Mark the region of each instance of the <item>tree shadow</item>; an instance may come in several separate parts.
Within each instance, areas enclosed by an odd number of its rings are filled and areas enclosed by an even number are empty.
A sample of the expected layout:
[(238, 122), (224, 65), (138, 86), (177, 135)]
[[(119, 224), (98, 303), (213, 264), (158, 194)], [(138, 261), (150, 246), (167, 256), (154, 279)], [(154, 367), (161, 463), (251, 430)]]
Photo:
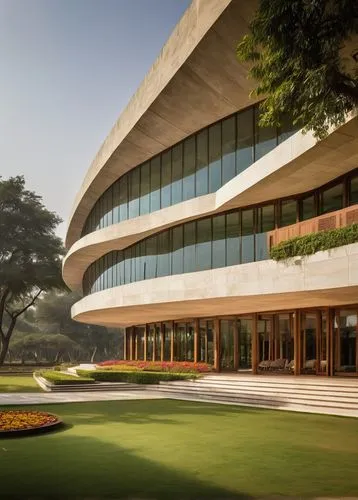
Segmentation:
[(175, 500), (226, 499), (251, 499), (251, 496), (222, 488), (201, 479), (195, 473), (189, 474), (169, 467), (139, 455), (140, 451), (123, 447), (88, 436), (80, 436), (62, 433), (61, 436), (40, 435), (35, 441), (23, 439), (17, 442), (6, 443), (6, 453), (0, 453), (0, 481), (2, 498), (9, 500), (31, 499), (42, 500), (61, 500), (140, 499), (171, 499)]
[[(186, 415), (195, 420), (197, 416), (219, 416), (231, 415), (234, 413), (249, 413), (256, 414), (265, 411), (275, 411), (275, 408), (269, 409), (229, 404), (221, 405), (214, 402), (209, 402), (193, 401), (182, 399), (166, 398), (168, 399), (128, 400), (122, 400), (110, 401), (111, 405), (106, 407), (105, 401), (97, 402), (64, 403), (64, 405), (68, 404), (75, 409), (73, 418), (75, 422), (88, 425), (94, 425), (112, 422), (116, 422), (132, 424), (153, 424), (180, 425), (183, 423), (181, 416)], [(93, 411), (95, 404), (105, 403), (101, 412)]]

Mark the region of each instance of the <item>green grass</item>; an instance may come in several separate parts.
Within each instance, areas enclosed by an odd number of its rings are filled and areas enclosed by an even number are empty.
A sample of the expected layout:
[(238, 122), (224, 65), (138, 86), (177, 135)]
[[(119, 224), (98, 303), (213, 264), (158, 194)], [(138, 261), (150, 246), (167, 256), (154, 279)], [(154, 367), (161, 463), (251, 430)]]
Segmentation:
[(49, 382), (55, 385), (80, 385), (85, 384), (87, 385), (95, 382), (90, 378), (86, 377), (78, 377), (68, 374), (53, 370), (44, 370), (36, 372), (36, 375), (40, 376), (44, 378)]
[(211, 404), (165, 400), (138, 401), (129, 401), (44, 405), (37, 407), (58, 414), (68, 425), (67, 429), (55, 433), (15, 439), (2, 439), (0, 445), (0, 481), (2, 498), (71, 499), (97, 500), (109, 498), (124, 499), (218, 499), (273, 495), (308, 496), (353, 496), (358, 494), (358, 419), (354, 419), (253, 409)]
[(2, 374), (0, 374), (0, 393), (23, 392), (42, 392), (40, 388), (35, 381), (31, 375), (18, 375), (20, 376), (15, 375), (11, 376)]

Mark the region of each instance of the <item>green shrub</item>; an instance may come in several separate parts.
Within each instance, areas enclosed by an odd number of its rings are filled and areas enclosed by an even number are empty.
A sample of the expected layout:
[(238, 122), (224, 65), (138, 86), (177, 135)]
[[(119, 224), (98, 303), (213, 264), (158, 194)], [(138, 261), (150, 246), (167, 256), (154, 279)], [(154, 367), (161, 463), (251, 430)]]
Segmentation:
[(113, 371), (109, 370), (94, 370), (89, 372), (89, 376), (96, 381), (105, 382), (124, 382), (138, 384), (157, 384), (161, 381), (186, 380), (195, 378), (198, 376), (191, 374), (179, 374), (163, 372), (126, 371), (121, 372), (117, 370)]
[(55, 385), (77, 385), (93, 383), (95, 382), (92, 378), (78, 377), (69, 375), (53, 370), (49, 370), (45, 371), (40, 371), (35, 374), (45, 378), (49, 382), (53, 383)]
[(71, 367), (77, 366), (75, 364), (67, 362), (68, 363), (62, 363), (53, 367), (53, 370), (58, 371), (64, 371)]
[(93, 374), (95, 370), (91, 370), (77, 369), (76, 371), (77, 375), (78, 375), (83, 378), (92, 378), (92, 372)]
[(282, 242), (272, 247), (270, 251), (270, 257), (277, 261), (291, 258), (297, 256), (311, 255), (317, 252), (334, 248), (353, 243), (358, 242), (358, 224), (352, 224), (352, 225), (342, 228), (314, 233), (299, 237), (296, 237)]

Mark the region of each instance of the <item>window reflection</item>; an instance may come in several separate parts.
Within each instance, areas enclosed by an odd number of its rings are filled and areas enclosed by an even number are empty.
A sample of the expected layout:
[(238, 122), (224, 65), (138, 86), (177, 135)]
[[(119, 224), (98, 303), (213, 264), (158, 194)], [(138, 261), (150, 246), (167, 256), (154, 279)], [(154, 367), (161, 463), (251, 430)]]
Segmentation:
[(321, 192), (321, 212), (322, 214), (337, 210), (343, 208), (343, 182), (332, 187), (326, 189)]
[(320, 198), (322, 209), (330, 210), (334, 208), (341, 208), (343, 203), (343, 186), (347, 182), (350, 194), (347, 203), (354, 197), (354, 178), (349, 174), (346, 179), (328, 187), (325, 186), (306, 196), (301, 196), (296, 199), (283, 200), (255, 207), (235, 210), (227, 213), (203, 218), (168, 229), (149, 237), (123, 250), (111, 252), (91, 264), (84, 274), (83, 283), (83, 290), (85, 294), (97, 292), (109, 288), (147, 279), (217, 268), (268, 259), (270, 233), (278, 226), (296, 223), (298, 205), (299, 221), (316, 215), (316, 199)]
[(293, 199), (289, 200), (285, 200), (281, 201), (280, 206), (280, 215), (279, 226), (282, 227), (293, 224), (297, 222), (297, 200)]
[(88, 216), (83, 229), (83, 235), (119, 222), (155, 211), (194, 197), (217, 191), (221, 186), (243, 171), (277, 145), (277, 137), (281, 142), (295, 131), (289, 119), (281, 131), (275, 129), (258, 127), (258, 107), (256, 105), (220, 121), (200, 131), (141, 165), (134, 168), (120, 178), (99, 198)]

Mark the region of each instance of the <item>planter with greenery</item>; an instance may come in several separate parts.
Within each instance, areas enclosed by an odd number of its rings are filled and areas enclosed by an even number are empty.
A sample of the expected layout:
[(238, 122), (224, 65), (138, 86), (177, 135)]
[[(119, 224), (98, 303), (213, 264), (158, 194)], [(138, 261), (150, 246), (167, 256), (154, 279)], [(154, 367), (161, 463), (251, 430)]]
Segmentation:
[(297, 256), (302, 256), (311, 255), (317, 252), (334, 248), (358, 242), (358, 224), (352, 224), (352, 225), (342, 228), (308, 234), (308, 235), (293, 238), (282, 242), (272, 247), (270, 251), (270, 257), (276, 261), (288, 259)]
[(88, 384), (95, 383), (93, 379), (89, 377), (76, 376), (72, 375), (68, 375), (64, 373), (52, 370), (48, 370), (46, 371), (41, 371), (34, 373), (38, 376), (42, 377), (48, 382), (54, 385), (77, 385)]
[(202, 362), (176, 361), (171, 362), (169, 361), (153, 361), (131, 360), (110, 360), (96, 364), (101, 370), (105, 369), (125, 371), (151, 371), (158, 372), (181, 373), (204, 373), (211, 372), (213, 368), (210, 364)]
[(197, 374), (179, 373), (157, 372), (134, 371), (104, 370), (92, 370), (94, 371), (77, 370), (77, 373), (83, 378), (89, 377), (99, 382), (121, 382), (139, 384), (157, 384), (162, 381), (187, 380), (197, 378)]

